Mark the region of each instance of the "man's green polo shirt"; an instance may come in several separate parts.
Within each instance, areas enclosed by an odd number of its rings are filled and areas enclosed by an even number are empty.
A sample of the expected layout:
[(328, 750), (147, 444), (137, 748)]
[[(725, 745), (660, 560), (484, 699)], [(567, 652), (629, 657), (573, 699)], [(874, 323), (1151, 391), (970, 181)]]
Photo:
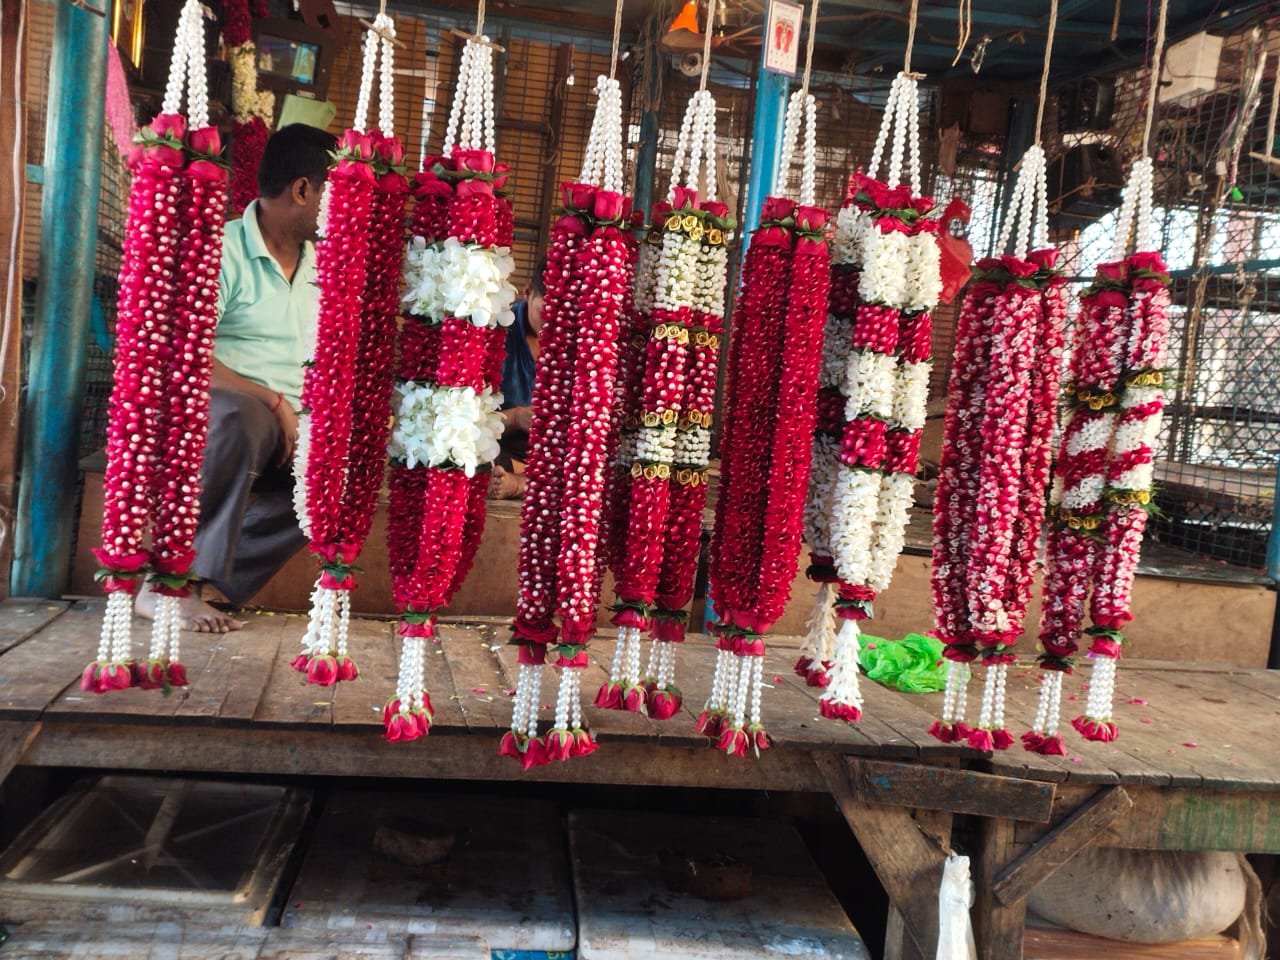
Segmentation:
[(291, 284), (265, 244), (257, 219), (258, 205), (256, 200), (248, 206), (240, 220), (226, 224), (219, 292), (219, 315), (214, 356), (237, 374), (283, 394), (296, 408), (300, 405), (305, 361), (318, 314), (319, 292), (315, 282), (315, 254), (313, 244), (306, 243)]

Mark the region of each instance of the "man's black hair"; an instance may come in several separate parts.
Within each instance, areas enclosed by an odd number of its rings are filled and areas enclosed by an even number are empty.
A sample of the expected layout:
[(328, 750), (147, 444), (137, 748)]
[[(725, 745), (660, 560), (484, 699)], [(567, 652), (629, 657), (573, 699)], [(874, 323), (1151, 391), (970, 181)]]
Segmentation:
[(299, 178), (305, 177), (318, 189), (324, 182), (330, 162), (330, 152), (336, 148), (336, 138), (328, 132), (305, 124), (295, 123), (286, 126), (273, 133), (267, 142), (258, 172), (259, 195), (268, 198), (277, 197)]
[(529, 287), (531, 291), (539, 296), (545, 296), (546, 292), (544, 278), (544, 274), (548, 264), (547, 258), (545, 257), (539, 259), (530, 277), (529, 283)]

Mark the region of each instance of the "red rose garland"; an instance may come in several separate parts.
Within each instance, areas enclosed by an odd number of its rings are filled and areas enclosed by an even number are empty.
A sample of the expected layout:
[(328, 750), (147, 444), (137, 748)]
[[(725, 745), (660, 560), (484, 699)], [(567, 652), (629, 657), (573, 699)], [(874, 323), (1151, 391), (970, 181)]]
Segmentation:
[[(203, 23), (198, 2), (190, 0), (182, 10), (162, 112), (138, 138), (138, 146), (130, 157), (133, 175), (120, 284), (115, 375), (110, 407), (102, 548), (95, 550), (108, 600), (97, 658), (83, 671), (82, 689), (99, 693), (135, 685), (148, 688), (186, 685), (186, 673), (178, 655), (179, 599), (188, 593), (195, 553), (192, 545), (199, 514), (200, 472), (207, 430), (208, 383), (211, 369), (227, 179), (219, 158), (221, 147), (217, 131), (209, 126), (203, 51)], [(133, 660), (130, 632), (132, 597), (150, 565), (152, 589), (160, 593), (149, 654), (145, 660)], [(184, 84), (187, 88), (191, 130), (179, 112)], [(152, 540), (150, 555), (142, 546), (149, 526)]]
[(803, 118), (805, 129), (800, 196), (804, 206), (785, 198), (767, 197), (744, 262), (742, 285), (734, 316), (719, 490), (709, 578), (715, 607), (721, 614), (712, 696), (698, 720), (697, 728), (726, 752), (738, 756), (768, 748), (771, 743), (760, 716), (764, 635), (785, 609), (798, 558), (809, 474), (830, 270), (829, 251), (822, 234), (828, 215), (812, 205), (816, 100), (803, 89), (792, 95), (787, 112), (781, 170), (784, 185)]
[(442, 156), (424, 158), (424, 170), (415, 177), (412, 237), (403, 259), (405, 321), (401, 330), (399, 374), (395, 389), (395, 419), (389, 446), (391, 461), (388, 545), (402, 646), (396, 691), (383, 710), (387, 741), (415, 740), (429, 731), (434, 712), (425, 683), (425, 643), (435, 637), (438, 612), (450, 602), (472, 566), (483, 531), (490, 466), (498, 452), (500, 392), (506, 328), (513, 322), (510, 248), (514, 223), (504, 191), (508, 167), (494, 161), (491, 51), (486, 44), (469, 40), (463, 51), (458, 84)]
[(1110, 741), (1119, 735), (1111, 710), (1115, 671), (1123, 640), (1121, 630), (1130, 618), (1130, 595), (1151, 495), (1153, 457), (1161, 423), (1164, 361), (1168, 338), (1168, 275), (1160, 254), (1143, 250), (1150, 245), (1152, 161), (1143, 158), (1133, 168), (1121, 213), (1115, 257), (1122, 257), (1131, 226), (1136, 219), (1138, 253), (1099, 266), (1094, 285), (1082, 295), (1069, 398), (1070, 414), (1064, 430), (1053, 497), (1054, 516), (1048, 539), (1040, 665), (1045, 670), (1035, 722), (1022, 739), (1028, 750), (1062, 755), (1067, 751), (1058, 730), (1063, 674), (1070, 673), (1090, 593), (1090, 655), (1095, 664), (1085, 712), (1072, 723), (1088, 739)]
[[(228, 0), (223, 5), (222, 35), (227, 48), (232, 78), (231, 101), (232, 123), (232, 143), (231, 202), (235, 212), (242, 212), (257, 196), (257, 174), (265, 148), (274, 114), (275, 96), (271, 91), (258, 89), (258, 77), (256, 47), (252, 40), (250, 8), (248, 0)], [(266, 14), (255, 9), (254, 16), (262, 17)]]
[[(1005, 255), (980, 262), (962, 310), (948, 400), (944, 453), (935, 509), (933, 586), (937, 633), (951, 662), (941, 719), (930, 731), (945, 742), (964, 738), (976, 749), (1005, 749), (1013, 742), (1004, 725), (1004, 681), (1029, 601), (1033, 547), (1042, 525), (1054, 404), (1060, 378), (1065, 294), (1061, 279), (1052, 272), (1057, 251), (1043, 248), (1047, 234), (1043, 150), (1034, 145), (1024, 158), (1001, 245), (1007, 245), (1014, 218), (1023, 226), (1014, 248), (1042, 247), (1025, 256)], [(978, 725), (971, 728), (964, 721), (968, 663), (980, 656), (988, 667)]]
[[(394, 24), (381, 14), (366, 35), (361, 84), (354, 127), (344, 132), (325, 190), (323, 236), (317, 247), (317, 282), (321, 293), (314, 353), (304, 376), (301, 452), (296, 465), (305, 483), (305, 514), (300, 518), (321, 568), (312, 596), (311, 620), (293, 665), (313, 683), (325, 686), (359, 677), (347, 647), (351, 590), (356, 588), (355, 566), (372, 521), (384, 471), (402, 241), (401, 227), (408, 188), (401, 170), (404, 151), (392, 133), (394, 106), (392, 83)], [(380, 130), (365, 133), (375, 68), (380, 63)]]
[[(581, 717), (580, 670), (588, 665), (586, 645), (594, 632), (606, 533), (602, 526), (621, 333), (634, 272), (634, 245), (624, 231), (630, 212), (630, 200), (619, 192), (622, 179), (621, 89), (617, 81), (601, 76), (597, 84), (598, 102), (580, 182), (562, 185), (565, 213), (553, 228), (544, 283), (542, 342), (534, 391), (526, 492), (522, 509), (520, 588), (512, 641), (520, 646), (520, 666), (511, 728), (500, 744), (500, 754), (518, 759), (525, 768), (593, 753), (596, 746)], [(540, 669), (550, 649), (561, 672), (554, 722), (545, 736), (538, 737)]]

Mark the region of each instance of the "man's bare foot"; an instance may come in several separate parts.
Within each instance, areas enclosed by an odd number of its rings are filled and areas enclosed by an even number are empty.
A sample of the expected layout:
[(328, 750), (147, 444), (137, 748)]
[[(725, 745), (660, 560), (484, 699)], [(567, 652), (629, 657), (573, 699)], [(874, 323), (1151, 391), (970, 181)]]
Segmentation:
[[(225, 633), (242, 629), (246, 624), (212, 607), (197, 592), (189, 596), (181, 599), (181, 629), (189, 631), (207, 633)], [(134, 611), (144, 619), (153, 620), (159, 595), (149, 589), (143, 589), (135, 599)]]

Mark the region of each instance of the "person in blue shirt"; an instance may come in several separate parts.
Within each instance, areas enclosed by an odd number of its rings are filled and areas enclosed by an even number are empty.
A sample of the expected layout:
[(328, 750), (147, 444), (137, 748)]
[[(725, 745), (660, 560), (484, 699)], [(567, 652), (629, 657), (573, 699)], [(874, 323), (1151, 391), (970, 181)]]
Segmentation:
[(542, 311), (545, 292), (542, 276), (546, 265), (545, 258), (537, 264), (520, 300), (513, 305), (515, 320), (508, 329), (502, 382), (504, 431), (500, 441), (501, 453), (494, 467), (489, 496), (498, 499), (520, 499), (525, 489), (524, 464), (527, 458), (528, 436), (531, 420), (531, 406), (535, 367), (539, 349), (538, 337), (542, 327)]

